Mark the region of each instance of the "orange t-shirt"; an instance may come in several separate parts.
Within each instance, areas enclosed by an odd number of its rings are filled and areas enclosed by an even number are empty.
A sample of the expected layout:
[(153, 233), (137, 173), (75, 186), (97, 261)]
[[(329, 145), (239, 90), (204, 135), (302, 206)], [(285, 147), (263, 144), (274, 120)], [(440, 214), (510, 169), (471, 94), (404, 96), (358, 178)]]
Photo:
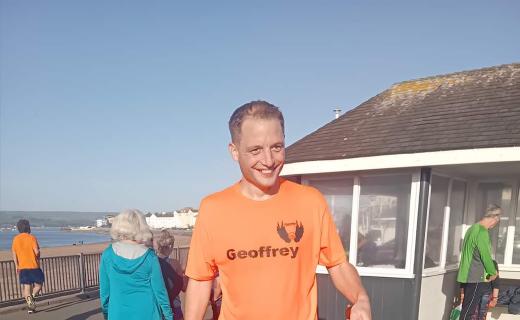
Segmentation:
[(39, 246), (36, 237), (28, 233), (21, 233), (14, 237), (12, 244), (12, 249), (15, 253), (18, 261), (18, 269), (34, 269), (39, 268), (39, 266), (36, 255), (33, 248), (39, 248)]
[(318, 264), (331, 267), (346, 261), (346, 255), (324, 198), (316, 189), (298, 184), (282, 179), (279, 193), (265, 201), (254, 201), (242, 195), (238, 183), (227, 189), (209, 196), (202, 201), (191, 243), (186, 274), (191, 278), (198, 280), (211, 280), (219, 273), (223, 295), (220, 319), (230, 320), (235, 319), (284, 319), (312, 320), (317, 319), (317, 287), (315, 271)]

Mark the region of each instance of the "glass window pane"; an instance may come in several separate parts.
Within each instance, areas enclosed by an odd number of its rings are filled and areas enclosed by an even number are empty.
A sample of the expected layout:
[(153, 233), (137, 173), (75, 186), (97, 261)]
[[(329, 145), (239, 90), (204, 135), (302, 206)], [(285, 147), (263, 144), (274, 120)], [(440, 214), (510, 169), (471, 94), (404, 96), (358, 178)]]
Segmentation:
[(507, 229), (509, 221), (511, 206), (512, 186), (504, 183), (480, 183), (478, 187), (476, 213), (476, 220), (478, 221), (484, 214), (487, 207), (491, 204), (496, 204), (502, 207), (502, 213), (499, 224), (489, 231), (493, 248), (495, 255), (495, 260), (500, 264), (504, 264), (504, 257), (506, 242)]
[(399, 268), (405, 268), (410, 197), (411, 181), (411, 175), (407, 174), (372, 176), (361, 177), (360, 182), (361, 188), (358, 229), (358, 242), (357, 265), (368, 267)]
[(429, 268), (439, 266), (442, 241), (442, 236), (444, 216), (444, 212), (447, 202), (449, 182), (449, 178), (433, 175), (431, 185), (431, 193), (428, 222), (424, 266), (424, 268)]
[(466, 183), (462, 181), (453, 180), (450, 201), (450, 215), (448, 235), (448, 242), (446, 264), (449, 265), (457, 264), (459, 261), (460, 251), (462, 243), (462, 226), (465, 203), (466, 187)]
[(323, 180), (309, 180), (309, 184), (322, 192), (327, 202), (343, 244), (346, 251), (348, 251), (350, 243), (350, 237), (352, 208), (353, 178), (343, 178), (345, 179)]

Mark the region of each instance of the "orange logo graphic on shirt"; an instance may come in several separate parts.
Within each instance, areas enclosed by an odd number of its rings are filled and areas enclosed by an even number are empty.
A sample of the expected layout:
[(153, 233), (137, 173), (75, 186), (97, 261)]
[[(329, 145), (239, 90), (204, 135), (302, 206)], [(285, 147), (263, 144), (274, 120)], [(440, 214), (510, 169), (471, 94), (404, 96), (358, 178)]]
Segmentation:
[(277, 231), (279, 235), (285, 242), (290, 243), (291, 241), (298, 242), (299, 242), (302, 237), (304, 232), (304, 228), (302, 222), (298, 223), (298, 221), (294, 222), (286, 223), (282, 222), (277, 224)]

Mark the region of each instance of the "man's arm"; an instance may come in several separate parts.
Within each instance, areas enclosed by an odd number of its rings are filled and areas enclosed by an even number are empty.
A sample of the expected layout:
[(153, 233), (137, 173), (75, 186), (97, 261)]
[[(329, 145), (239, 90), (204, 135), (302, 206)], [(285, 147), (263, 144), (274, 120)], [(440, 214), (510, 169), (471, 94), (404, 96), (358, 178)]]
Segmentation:
[(492, 293), (489, 299), (489, 307), (493, 308), (496, 307), (497, 302), (499, 293), (499, 288), (494, 288), (492, 291)]
[(330, 275), (333, 283), (337, 290), (342, 293), (345, 298), (354, 304), (352, 308), (351, 315), (352, 320), (371, 320), (371, 312), (369, 298), (362, 284), (356, 269), (348, 262), (344, 262), (328, 269)]
[(195, 280), (190, 278), (188, 282), (186, 293), (185, 320), (202, 320), (206, 311), (207, 306), (209, 301), (212, 284), (212, 280), (202, 281)]
[(33, 251), (36, 257), (36, 260), (39, 266), (40, 260), (40, 249), (39, 244), (36, 239), (35, 242), (33, 246)]
[(497, 271), (494, 265), (490, 249), (490, 240), (488, 232), (480, 232), (477, 237), (476, 245), (479, 251), (481, 260), (484, 266), (486, 273), (490, 275), (489, 281), (492, 281), (496, 279)]
[(16, 253), (14, 249), (12, 249), (12, 254), (15, 266), (15, 270), (18, 272), (19, 272), (18, 261)]

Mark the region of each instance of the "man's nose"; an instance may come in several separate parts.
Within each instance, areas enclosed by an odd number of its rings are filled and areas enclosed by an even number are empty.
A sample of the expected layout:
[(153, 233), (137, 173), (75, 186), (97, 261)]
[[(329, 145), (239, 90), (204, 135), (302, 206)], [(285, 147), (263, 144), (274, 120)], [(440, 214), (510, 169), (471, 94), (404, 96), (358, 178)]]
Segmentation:
[(263, 157), (262, 162), (265, 166), (270, 167), (274, 164), (274, 162), (271, 150), (270, 149), (263, 151)]

